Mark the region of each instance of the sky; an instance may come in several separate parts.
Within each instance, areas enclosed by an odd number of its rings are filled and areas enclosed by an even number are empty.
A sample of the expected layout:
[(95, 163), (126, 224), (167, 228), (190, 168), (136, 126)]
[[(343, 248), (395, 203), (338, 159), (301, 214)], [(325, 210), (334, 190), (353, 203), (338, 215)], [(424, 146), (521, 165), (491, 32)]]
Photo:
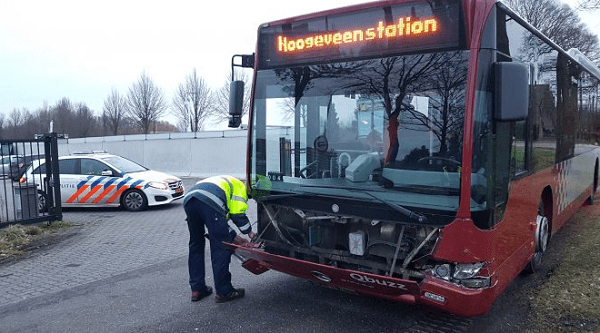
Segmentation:
[[(0, 112), (7, 117), (14, 108), (36, 111), (46, 104), (53, 107), (62, 97), (67, 97), (74, 103), (84, 102), (97, 116), (101, 114), (104, 101), (113, 88), (125, 96), (129, 88), (145, 71), (164, 92), (166, 100), (170, 102), (177, 87), (194, 68), (211, 88), (217, 89), (225, 83), (230, 70), (232, 54), (249, 54), (254, 52), (258, 26), (262, 23), (322, 10), (369, 1), (365, 0), (312, 0), (292, 1), (270, 0), (242, 1), (200, 1), (180, 0), (158, 1), (120, 0), (89, 1), (75, 0), (42, 0), (12, 1), (0, 1)], [(583, 17), (593, 32), (600, 36), (600, 22), (590, 14)], [(164, 118), (175, 124), (174, 116)], [(570, 4), (577, 0), (565, 0)]]

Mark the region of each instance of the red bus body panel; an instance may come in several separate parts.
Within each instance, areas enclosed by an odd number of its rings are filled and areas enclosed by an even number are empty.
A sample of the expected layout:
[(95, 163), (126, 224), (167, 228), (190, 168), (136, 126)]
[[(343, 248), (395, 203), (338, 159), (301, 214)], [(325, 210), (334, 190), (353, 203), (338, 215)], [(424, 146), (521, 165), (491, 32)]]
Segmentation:
[[(509, 197), (503, 219), (490, 230), (478, 229), (471, 219), (470, 194), (471, 178), (463, 175), (471, 175), (471, 164), (473, 152), (473, 114), (477, 82), (477, 68), (481, 38), (486, 21), (496, 0), (483, 0), (478, 1), (463, 1), (463, 8), (467, 45), (470, 52), (464, 130), (461, 187), (461, 200), (456, 218), (452, 223), (442, 228), (431, 257), (437, 260), (455, 263), (468, 263), (485, 262), (487, 271), (491, 277), (491, 287), (484, 289), (468, 289), (425, 274), (424, 280), (418, 282), (338, 268), (268, 253), (260, 249), (228, 244), (234, 251), (249, 260), (243, 264), (247, 269), (257, 274), (271, 269), (312, 281), (330, 287), (361, 295), (372, 296), (398, 302), (422, 305), (465, 317), (480, 315), (486, 313), (498, 295), (504, 291), (529, 262), (534, 255), (537, 212), (538, 204), (544, 190), (549, 188), (552, 193), (550, 223), (552, 232), (558, 230), (593, 193), (593, 172), (597, 157), (596, 151), (576, 157), (584, 160), (574, 161), (590, 172), (579, 176), (576, 181), (586, 188), (577, 198), (570, 198), (568, 203), (564, 202), (564, 191), (571, 185), (565, 175), (567, 166), (560, 164), (510, 183)], [(269, 24), (283, 24), (317, 16), (410, 1), (380, 1), (276, 21)], [(247, 179), (250, 179), (251, 155), (250, 134), (252, 130), (250, 123), (247, 160)], [(425, 292), (444, 297), (443, 302), (424, 297)], [(261, 52), (257, 45), (257, 55)], [(256, 71), (253, 82), (256, 83)]]

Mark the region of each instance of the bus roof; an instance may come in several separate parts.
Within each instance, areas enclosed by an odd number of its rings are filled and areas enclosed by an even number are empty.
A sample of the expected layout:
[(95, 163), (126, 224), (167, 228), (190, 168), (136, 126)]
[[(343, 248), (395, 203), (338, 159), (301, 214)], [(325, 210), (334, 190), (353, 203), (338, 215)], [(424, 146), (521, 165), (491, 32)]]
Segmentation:
[(427, 2), (423, 0), (382, 0), (380, 1), (373, 1), (352, 5), (334, 8), (327, 10), (320, 11), (282, 19), (261, 24), (260, 27), (264, 27), (280, 25), (292, 23), (299, 21), (316, 18), (329, 15), (352, 12), (371, 8), (375, 8), (414, 2)]
[(590, 59), (585, 56), (582, 52), (575, 48), (572, 48), (567, 51), (567, 53), (590, 72), (594, 74), (599, 80), (600, 78), (600, 70)]

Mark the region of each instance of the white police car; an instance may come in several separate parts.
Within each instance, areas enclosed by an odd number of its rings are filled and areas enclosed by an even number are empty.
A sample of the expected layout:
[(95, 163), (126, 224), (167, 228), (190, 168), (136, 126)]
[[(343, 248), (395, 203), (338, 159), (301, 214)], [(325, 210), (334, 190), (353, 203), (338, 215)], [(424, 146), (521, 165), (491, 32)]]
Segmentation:
[[(116, 155), (102, 153), (98, 154), (88, 154), (61, 156), (58, 161), (60, 177), (61, 199), (63, 207), (93, 207), (120, 206), (131, 211), (138, 211), (150, 206), (167, 204), (184, 196), (184, 187), (180, 178), (160, 172), (150, 170), (130, 160)], [(46, 166), (44, 160), (37, 160), (32, 163), (19, 181), (23, 183), (33, 183), (37, 184), (40, 211), (47, 210), (47, 190), (49, 182), (46, 175)]]

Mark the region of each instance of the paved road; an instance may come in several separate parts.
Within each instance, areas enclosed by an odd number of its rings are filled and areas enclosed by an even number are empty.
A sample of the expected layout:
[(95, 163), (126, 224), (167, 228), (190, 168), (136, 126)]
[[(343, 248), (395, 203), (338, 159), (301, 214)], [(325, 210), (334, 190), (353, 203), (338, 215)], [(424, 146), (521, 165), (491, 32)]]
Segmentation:
[[(211, 298), (195, 303), (189, 302), (189, 287), (187, 283), (187, 244), (188, 236), (181, 200), (168, 206), (152, 208), (143, 212), (128, 212), (115, 209), (71, 209), (64, 212), (64, 220), (77, 225), (77, 234), (59, 244), (41, 250), (23, 260), (0, 267), (0, 332), (140, 332), (319, 332), (323, 331), (336, 332), (345, 327), (357, 332), (371, 332), (374, 324), (388, 323), (392, 328), (407, 327), (408, 323), (398, 324), (398, 305), (371, 299), (366, 299), (315, 286), (311, 283), (275, 272), (255, 276), (246, 271), (233, 258), (232, 271), (234, 285), (247, 288), (247, 298), (227, 304), (216, 304)], [(255, 221), (256, 209), (251, 205), (249, 210), (250, 220)], [(188, 189), (196, 180), (183, 179)], [(414, 309), (406, 308), (406, 313), (416, 313)], [(207, 283), (211, 284), (212, 277), (208, 274)]]
[[(41, 250), (17, 263), (0, 265), (0, 332), (262, 332), (383, 332), (420, 331), (413, 329), (439, 319), (440, 314), (428, 314), (415, 308), (369, 298), (364, 298), (329, 289), (273, 271), (256, 276), (246, 271), (233, 258), (232, 271), (234, 285), (246, 288), (247, 297), (231, 303), (217, 304), (210, 298), (194, 303), (190, 302), (187, 280), (187, 245), (188, 235), (182, 206), (180, 201), (170, 205), (133, 213), (115, 209), (67, 210), (63, 219), (77, 225), (77, 234), (58, 244)], [(519, 303), (514, 296), (522, 293), (522, 288), (531, 288), (531, 278), (519, 278), (495, 304), (489, 315), (468, 321), (441, 318), (447, 323), (440, 326), (447, 332), (465, 332), (475, 329), (479, 332), (508, 332), (522, 321), (526, 302)], [(207, 251), (208, 284), (213, 285)], [(251, 206), (249, 213), (251, 220), (255, 220), (256, 208)], [(196, 180), (189, 178), (183, 181), (188, 189)]]
[(121, 211), (117, 209), (65, 210), (63, 219), (81, 228), (78, 235), (66, 241), (57, 248), (49, 248), (28, 259), (6, 267), (0, 267), (0, 289), (7, 291), (0, 294), (0, 306), (2, 306), (45, 295), (108, 278), (137, 269), (164, 262), (185, 255), (187, 251), (187, 232), (184, 214), (180, 200), (172, 205), (154, 208), (141, 213)]

